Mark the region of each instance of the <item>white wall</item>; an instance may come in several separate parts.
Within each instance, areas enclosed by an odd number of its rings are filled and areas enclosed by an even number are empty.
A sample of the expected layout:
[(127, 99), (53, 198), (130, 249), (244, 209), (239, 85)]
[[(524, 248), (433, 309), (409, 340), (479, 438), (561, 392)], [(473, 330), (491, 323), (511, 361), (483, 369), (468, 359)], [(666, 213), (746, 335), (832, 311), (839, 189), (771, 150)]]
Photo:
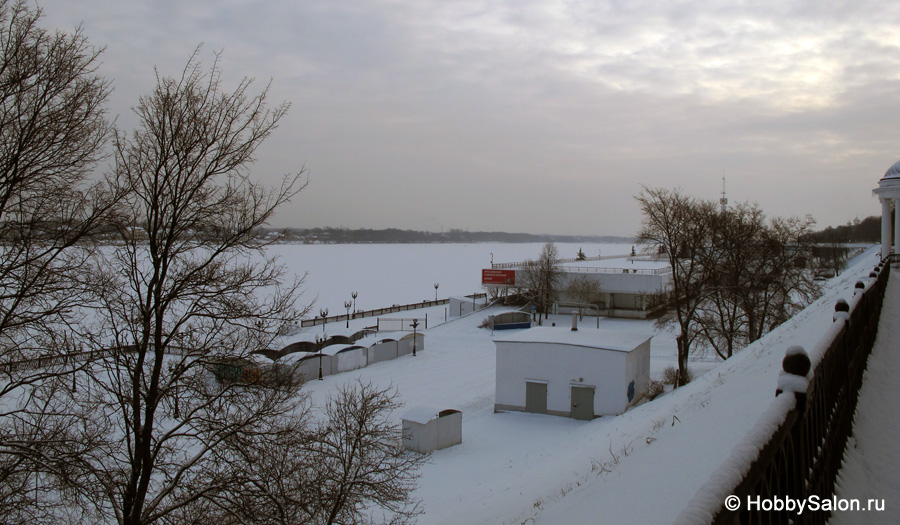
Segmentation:
[[(624, 268), (622, 272), (606, 273), (592, 273), (566, 272), (560, 288), (565, 288), (570, 279), (584, 277), (597, 280), (603, 293), (653, 294), (665, 290), (671, 283), (671, 273), (651, 274), (633, 273)], [(517, 269), (516, 283), (525, 283), (522, 269)]]
[[(626, 366), (628, 378), (626, 384), (626, 389), (629, 382), (635, 380), (635, 397), (628, 405), (632, 405), (638, 402), (649, 390), (650, 345), (649, 340), (627, 354), (626, 361)], [(627, 389), (626, 391), (626, 401), (627, 399)]]
[(571, 410), (571, 386), (590, 386), (595, 388), (594, 399), (594, 415), (610, 415), (623, 413), (627, 406), (627, 385), (631, 380), (626, 373), (626, 352), (554, 343), (497, 342), (496, 391), (495, 404), (525, 410), (525, 383), (527, 379), (548, 381), (548, 412), (567, 416)]
[(332, 363), (336, 373), (354, 370), (367, 366), (368, 362), (367, 356), (368, 352), (368, 348), (354, 348), (354, 349), (342, 351), (334, 355), (332, 359)]
[(394, 340), (385, 340), (371, 346), (368, 351), (368, 364), (370, 365), (379, 362), (395, 359), (398, 357), (398, 342)]
[(449, 317), (457, 317), (462, 316), (485, 307), (485, 299), (482, 298), (473, 300), (471, 297), (449, 297), (448, 309)]
[(416, 353), (421, 352), (424, 348), (424, 334), (420, 332), (415, 333), (410, 333), (404, 336), (399, 340), (397, 341), (398, 349), (398, 357), (412, 353), (413, 347), (413, 340), (415, 337), (416, 345)]

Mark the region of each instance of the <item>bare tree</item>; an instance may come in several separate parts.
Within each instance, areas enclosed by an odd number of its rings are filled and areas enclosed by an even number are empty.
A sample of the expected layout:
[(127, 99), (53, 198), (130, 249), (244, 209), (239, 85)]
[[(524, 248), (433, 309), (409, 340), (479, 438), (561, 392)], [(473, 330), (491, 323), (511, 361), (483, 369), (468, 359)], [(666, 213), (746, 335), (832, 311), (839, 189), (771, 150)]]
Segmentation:
[(563, 291), (566, 297), (578, 304), (578, 309), (579, 319), (583, 319), (585, 306), (593, 304), (599, 301), (602, 293), (602, 289), (598, 281), (583, 275), (579, 275), (569, 279)]
[(749, 342), (756, 341), (769, 331), (794, 315), (821, 295), (821, 289), (815, 281), (812, 265), (812, 244), (808, 237), (816, 221), (809, 216), (804, 217), (772, 218), (756, 246), (754, 262), (751, 266), (749, 282), (742, 288), (745, 292), (742, 305), (748, 317)]
[(401, 446), (402, 435), (399, 428), (388, 423), (387, 416), (399, 406), (396, 393), (367, 384), (360, 383), (341, 388), (325, 407), (327, 421), (314, 445), (316, 460), (314, 484), (318, 489), (323, 515), (313, 521), (324, 523), (358, 523), (372, 520), (364, 513), (372, 506), (388, 513), (391, 523), (407, 523), (420, 513), (419, 504), (411, 499), (419, 466), (425, 461), (425, 456), (403, 450)]
[(705, 301), (700, 304), (699, 333), (704, 347), (712, 348), (722, 359), (727, 359), (748, 343), (748, 320), (742, 300), (749, 282), (752, 263), (756, 258), (757, 246), (766, 229), (765, 216), (757, 206), (741, 203), (731, 206), (726, 213), (720, 213), (710, 217), (713, 223), (707, 248), (698, 254), (698, 262), (707, 274)]
[(742, 203), (715, 217), (709, 247), (702, 256), (701, 265), (708, 273), (706, 302), (700, 306), (705, 311), (701, 324), (705, 342), (723, 359), (760, 337), (807, 305), (820, 294), (811, 267), (812, 247), (808, 240), (813, 222), (811, 218), (767, 219), (759, 206)]
[(104, 453), (83, 457), (79, 474), (91, 480), (91, 501), (99, 502), (97, 512), (125, 524), (164, 522), (184, 508), (200, 513), (209, 494), (239, 485), (238, 465), (226, 465), (221, 450), (244, 434), (276, 437), (293, 426), (289, 417), (297, 408), (296, 387), (252, 384), (252, 375), (217, 381), (211, 371), (224, 366), (240, 366), (297, 320), (305, 309), (296, 307), (301, 278), (284, 285), (284, 268), (266, 254), (253, 233), (302, 188), (302, 171), (285, 177), (280, 187), (264, 188), (250, 179), (247, 172), (257, 147), (268, 137), (288, 109), (286, 104), (268, 108), (267, 89), (254, 95), (249, 92), (251, 80), (242, 80), (232, 92), (223, 89), (217, 62), (205, 73), (194, 55), (179, 78), (157, 76), (157, 88), (134, 108), (140, 127), (131, 135), (117, 134), (115, 142), (116, 176), (129, 191), (122, 203), (117, 245), (103, 252), (94, 269), (104, 283), (96, 289), (100, 307), (95, 311), (94, 348), (104, 356), (91, 365), (85, 386), (71, 394), (78, 405), (92, 407), (94, 419), (116, 422), (103, 430)]
[(767, 220), (759, 206), (742, 203), (719, 214), (713, 202), (693, 199), (677, 191), (645, 188), (638, 198), (645, 216), (640, 238), (668, 255), (672, 271), (672, 287), (665, 302), (669, 307), (659, 321), (661, 325), (674, 324), (681, 330), (678, 336), (679, 371), (684, 372), (691, 351), (712, 348), (721, 358), (726, 359), (796, 313), (817, 297), (819, 292), (810, 267), (811, 247), (808, 240), (813, 222), (811, 217)]
[(688, 361), (693, 343), (699, 332), (697, 325), (700, 315), (700, 306), (705, 300), (707, 275), (699, 262), (701, 255), (708, 244), (712, 218), (716, 213), (715, 206), (711, 202), (694, 199), (677, 190), (643, 187), (637, 198), (643, 216), (641, 228), (636, 236), (638, 242), (667, 255), (672, 273), (672, 286), (667, 298), (671, 315), (660, 318), (660, 324), (674, 323), (680, 332), (677, 336), (678, 386), (684, 385), (688, 376)]
[(526, 260), (521, 271), (524, 278), (520, 286), (522, 295), (529, 301), (535, 304), (538, 312), (547, 318), (551, 306), (555, 302), (561, 288), (563, 276), (560, 266), (560, 260), (558, 249), (554, 243), (546, 243), (536, 261)]
[(78, 27), (71, 33), (49, 32), (39, 26), (41, 9), (31, 9), (25, 1), (0, 0), (0, 522), (54, 521), (62, 507), (58, 499), (60, 478), (67, 476), (67, 458), (89, 451), (84, 440), (72, 438), (70, 430), (79, 419), (78, 407), (56, 413), (44, 390), (71, 384), (71, 373), (84, 363), (76, 354), (80, 335), (78, 311), (86, 302), (84, 274), (97, 237), (118, 194), (116, 189), (105, 184), (89, 183), (88, 176), (101, 160), (112, 128), (104, 108), (111, 86), (97, 72), (101, 50), (92, 47)]

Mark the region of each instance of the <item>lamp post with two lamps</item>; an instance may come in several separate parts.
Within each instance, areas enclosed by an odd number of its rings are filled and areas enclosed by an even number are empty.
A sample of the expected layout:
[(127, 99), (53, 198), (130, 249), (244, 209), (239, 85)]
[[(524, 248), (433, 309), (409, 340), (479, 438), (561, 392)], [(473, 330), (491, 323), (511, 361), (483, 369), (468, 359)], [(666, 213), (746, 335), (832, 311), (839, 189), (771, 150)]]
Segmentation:
[(323, 321), (323, 332), (324, 334), (325, 330), (326, 319), (329, 313), (327, 308), (323, 308), (325, 309), (320, 309), (319, 316), (322, 317)]

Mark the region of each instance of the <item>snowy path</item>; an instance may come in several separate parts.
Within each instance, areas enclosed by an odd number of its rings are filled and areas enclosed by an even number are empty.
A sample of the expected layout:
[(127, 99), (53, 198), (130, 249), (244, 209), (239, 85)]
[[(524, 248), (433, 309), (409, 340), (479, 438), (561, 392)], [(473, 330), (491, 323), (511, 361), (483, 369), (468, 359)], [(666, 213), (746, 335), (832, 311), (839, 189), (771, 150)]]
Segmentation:
[[(854, 419), (853, 434), (848, 442), (837, 481), (836, 494), (841, 499), (858, 499), (866, 505), (870, 498), (884, 500), (885, 509), (884, 513), (871, 513), (864, 515), (865, 523), (897, 523), (900, 506), (900, 446), (896, 443), (900, 432), (900, 389), (897, 382), (900, 377), (900, 276), (892, 274), (888, 284), (876, 342), (868, 361)], [(830, 521), (831, 525), (854, 524), (860, 522), (861, 515), (853, 512), (835, 512)]]

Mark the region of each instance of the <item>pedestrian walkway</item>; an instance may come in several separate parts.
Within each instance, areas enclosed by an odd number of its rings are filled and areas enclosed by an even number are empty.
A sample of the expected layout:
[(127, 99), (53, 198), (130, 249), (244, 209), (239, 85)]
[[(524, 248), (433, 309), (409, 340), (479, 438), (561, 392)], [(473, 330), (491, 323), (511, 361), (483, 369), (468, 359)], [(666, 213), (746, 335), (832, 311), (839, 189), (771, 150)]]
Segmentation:
[[(867, 363), (853, 424), (853, 433), (848, 442), (838, 476), (835, 496), (840, 500), (858, 499), (865, 514), (859, 511), (834, 512), (829, 523), (833, 525), (869, 523), (897, 523), (900, 506), (900, 447), (897, 442), (900, 431), (900, 334), (900, 275), (892, 274), (886, 288), (877, 339)], [(880, 504), (883, 511), (876, 510)]]

